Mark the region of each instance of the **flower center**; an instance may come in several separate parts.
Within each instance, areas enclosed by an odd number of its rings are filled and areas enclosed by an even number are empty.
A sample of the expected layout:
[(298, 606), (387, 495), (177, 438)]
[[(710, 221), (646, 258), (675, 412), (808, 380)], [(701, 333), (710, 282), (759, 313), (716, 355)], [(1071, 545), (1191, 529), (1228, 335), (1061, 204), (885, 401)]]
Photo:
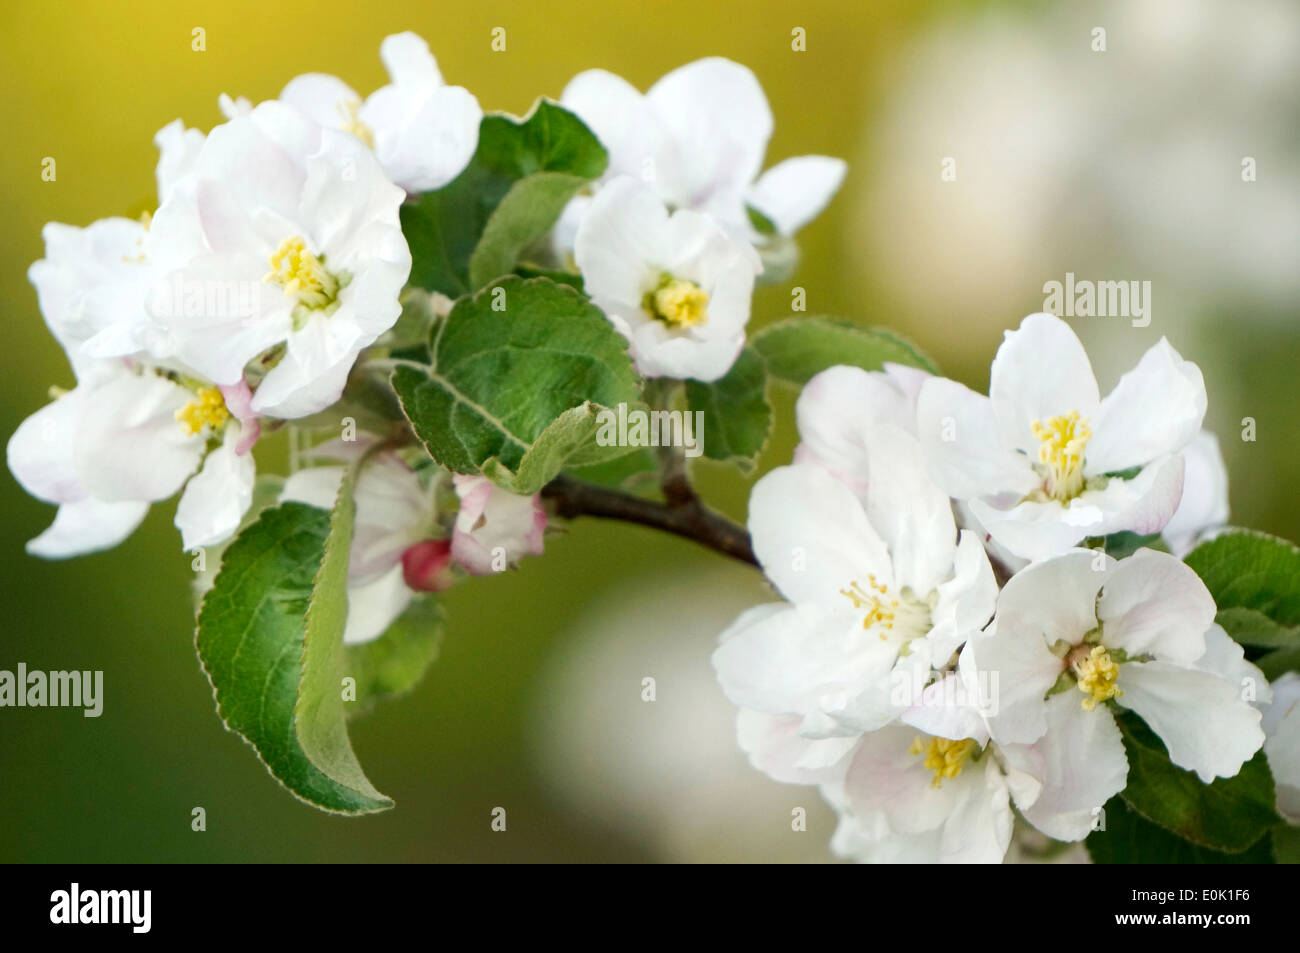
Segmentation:
[(927, 745), (919, 735), (914, 738), (909, 750), (909, 754), (925, 756), (924, 767), (935, 772), (930, 786), (936, 789), (941, 788), (943, 780), (951, 780), (960, 775), (966, 763), (978, 747), (974, 739), (954, 740), (932, 737)]
[(270, 257), (271, 271), (265, 276), (264, 281), (280, 284), (287, 295), (296, 298), (300, 304), (311, 309), (324, 309), (335, 302), (341, 285), (340, 281), (325, 268), (324, 256), (318, 257), (308, 250), (302, 236), (293, 236), (282, 241), (277, 249)]
[(908, 638), (923, 636), (930, 628), (930, 614), (928, 605), (914, 597), (909, 589), (904, 589), (893, 596), (888, 586), (878, 582), (874, 574), (869, 574), (866, 590), (855, 580), (839, 593), (851, 601), (854, 609), (867, 609), (862, 625), (865, 630), (879, 625), (879, 637), (885, 641), (896, 627)]
[(360, 140), (369, 148), (374, 149), (374, 135), (370, 127), (360, 120), (359, 115), (361, 101), (355, 97), (338, 101), (337, 106), (343, 121), (341, 127), (342, 131), (350, 133)]
[(654, 317), (676, 328), (690, 327), (704, 324), (708, 318), (709, 296), (699, 285), (691, 281), (664, 274), (654, 289), (645, 294), (642, 304), (644, 309)]
[(1045, 422), (1037, 420), (1032, 423), (1033, 436), (1040, 441), (1038, 457), (1040, 465), (1045, 469), (1046, 491), (1051, 498), (1061, 502), (1069, 501), (1082, 491), (1085, 481), (1083, 471), (1084, 451), (1092, 433), (1086, 422), (1075, 409), (1066, 414), (1051, 417)]
[(1099, 702), (1122, 696), (1123, 692), (1117, 685), (1119, 666), (1103, 645), (1096, 645), (1089, 648), (1086, 644), (1078, 647), (1071, 655), (1072, 668), (1076, 676), (1078, 689), (1087, 695), (1082, 701), (1082, 708), (1086, 711), (1093, 711)]
[(215, 432), (223, 426), (230, 416), (220, 390), (214, 387), (200, 387), (195, 391), (195, 396), (175, 412), (175, 419), (181, 424), (187, 435), (196, 435), (206, 427)]

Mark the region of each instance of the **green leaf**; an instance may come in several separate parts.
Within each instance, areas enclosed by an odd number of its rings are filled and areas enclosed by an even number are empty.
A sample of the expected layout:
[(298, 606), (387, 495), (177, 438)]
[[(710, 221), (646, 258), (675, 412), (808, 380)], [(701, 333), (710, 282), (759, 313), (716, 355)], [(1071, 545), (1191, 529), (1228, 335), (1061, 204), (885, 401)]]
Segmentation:
[(1185, 559), (1205, 583), (1220, 610), (1232, 608), (1253, 609), (1285, 627), (1300, 625), (1300, 549), (1286, 540), (1253, 531), (1233, 530), (1197, 546)]
[(392, 802), (373, 787), (361, 769), (347, 735), (341, 686), (345, 658), (341, 637), (347, 613), (346, 581), (355, 507), (350, 476), (344, 480), (332, 514), (297, 502), (268, 509), (226, 549), (219, 574), (200, 607), (196, 643), (201, 663), (213, 687), (219, 714), (227, 727), (247, 739), (270, 771), (291, 793), (325, 811), (347, 814), (373, 813), (391, 808)]
[(1129, 765), (1128, 782), (1121, 795), (1126, 803), (1148, 820), (1201, 847), (1233, 854), (1253, 846), (1279, 819), (1275, 809), (1275, 792), (1272, 776), (1262, 750), (1246, 763), (1234, 778), (1217, 778), (1207, 786), (1193, 773), (1172, 764), (1162, 742), (1137, 715), (1127, 711), (1118, 717)]
[(832, 366), (841, 365), (857, 366), (866, 370), (880, 370), (887, 361), (938, 373), (935, 364), (916, 347), (904, 338), (890, 331), (865, 328), (845, 320), (827, 317), (809, 316), (793, 318), (768, 326), (754, 336), (751, 344), (766, 360), (768, 372), (775, 378), (789, 384), (802, 387), (814, 375)]
[(1086, 848), (1094, 863), (1103, 864), (1253, 864), (1274, 862), (1270, 835), (1262, 836), (1250, 849), (1237, 853), (1226, 853), (1197, 846), (1146, 820), (1126, 805), (1121, 796), (1115, 796), (1104, 807), (1105, 828), (1093, 831), (1085, 840)]
[(355, 679), (356, 699), (348, 704), (349, 714), (355, 715), (370, 710), (377, 702), (406, 694), (416, 685), (437, 656), (443, 632), (444, 612), (432, 595), (414, 600), (397, 620), (377, 639), (361, 644), (345, 646), (344, 674)]
[(425, 194), (402, 207), (402, 226), (413, 256), (411, 283), (419, 287), (458, 298), (513, 270), (520, 254), (529, 244), (549, 231), (574, 193), (604, 173), (608, 157), (596, 136), (573, 114), (552, 101), (541, 98), (523, 121), (504, 115), (486, 115), (481, 123), (477, 151), (464, 171), (444, 188)]
[(1236, 641), (1245, 645), (1267, 648), (1300, 647), (1300, 626), (1283, 626), (1263, 613), (1253, 609), (1238, 607), (1219, 609), (1216, 620)]
[(595, 440), (599, 411), (639, 399), (639, 380), (626, 350), (626, 342), (595, 305), (574, 290), (543, 278), (527, 279), (511, 276), (456, 304), (451, 313), (436, 326), (430, 346), (430, 365), (401, 364), (393, 372), (392, 385), (413, 428), (435, 461), (457, 473), (483, 473), (511, 492), (533, 493), (569, 463), (594, 463), (629, 452), (626, 447), (600, 447)]
[(766, 397), (767, 372), (763, 358), (751, 347), (745, 347), (726, 376), (711, 383), (690, 380), (685, 384), (689, 411), (702, 411), (704, 423), (696, 439), (702, 438), (704, 454), (710, 459), (735, 463), (747, 474), (752, 471), (767, 440), (772, 426), (772, 411)]

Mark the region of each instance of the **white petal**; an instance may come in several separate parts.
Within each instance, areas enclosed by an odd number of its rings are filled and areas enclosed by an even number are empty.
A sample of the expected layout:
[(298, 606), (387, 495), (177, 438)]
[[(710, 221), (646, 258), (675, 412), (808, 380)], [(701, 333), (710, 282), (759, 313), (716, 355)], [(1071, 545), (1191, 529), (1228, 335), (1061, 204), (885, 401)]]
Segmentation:
[(81, 437), (75, 448), (77, 468), (89, 493), (102, 500), (158, 501), (173, 495), (197, 467), (204, 448), (203, 436), (189, 433), (174, 415), (193, 397), (188, 390), (164, 378), (147, 374), (122, 376), (96, 389), (80, 406), (78, 427)]
[(1123, 649), (1129, 657), (1149, 655), (1184, 666), (1190, 666), (1206, 652), (1204, 632), (1213, 624), (1216, 612), (1214, 600), (1195, 572), (1174, 556), (1147, 549), (1140, 549), (1133, 555), (1120, 561), (1107, 573), (1104, 587), (1097, 601), (1097, 618), (1103, 625), (1103, 642), (1107, 647)]
[(717, 56), (692, 62), (665, 75), (645, 95), (676, 147), (682, 162), (676, 203), (688, 207), (701, 207), (717, 195), (735, 195), (735, 218), (742, 219), (741, 193), (758, 175), (773, 126), (772, 115), (759, 81), (748, 68)]
[(188, 482), (178, 504), (175, 525), (181, 531), (183, 548), (188, 552), (200, 547), (214, 546), (227, 540), (237, 531), (244, 514), (252, 503), (255, 469), (251, 454), (238, 454), (235, 449), (239, 441), (238, 427), (231, 425), (221, 446), (209, 452), (199, 473)]
[(789, 601), (841, 608), (851, 603), (840, 591), (856, 579), (864, 586), (867, 574), (873, 574), (887, 587), (894, 583), (889, 556), (882, 540), (869, 522), (854, 494), (823, 470), (802, 464), (774, 469), (755, 485), (749, 501), (749, 523), (755, 552), (768, 577)]
[(794, 234), (822, 211), (840, 187), (847, 172), (847, 164), (843, 160), (817, 155), (809, 155), (784, 160), (763, 173), (747, 194), (747, 201), (777, 226), (778, 231), (785, 236)]
[(1293, 823), (1300, 823), (1300, 675), (1289, 671), (1274, 683), (1275, 701), (1264, 714), (1264, 725), (1268, 737), (1264, 747), (1274, 778), (1277, 791), (1278, 810)]
[(343, 129), (350, 119), (349, 110), (359, 109), (362, 101), (361, 96), (341, 79), (333, 75), (318, 73), (308, 73), (297, 76), (286, 85), (278, 97), (279, 101), (291, 105), (319, 124), (328, 128)]
[(949, 495), (961, 500), (1008, 493), (1018, 497), (1030, 492), (1039, 482), (1027, 458), (1003, 446), (991, 402), (963, 385), (944, 378), (929, 378), (922, 384), (916, 403), (917, 432), (939, 484)]
[(978, 537), (968, 530), (962, 530), (953, 560), (952, 577), (938, 586), (938, 600), (931, 614), (932, 629), (927, 638), (937, 659), (945, 659), (988, 622), (995, 610), (998, 588), (988, 557)]
[(801, 442), (797, 452), (797, 460), (819, 463), (861, 496), (865, 497), (867, 468), (867, 421), (895, 420), (901, 422), (907, 418), (909, 408), (900, 390), (887, 375), (849, 366), (835, 366), (815, 375), (805, 385), (796, 402), (796, 416)]
[(1043, 560), (1065, 552), (1087, 537), (1102, 534), (1105, 526), (1105, 514), (1085, 493), (1064, 506), (1053, 500), (1043, 502), (1027, 500), (1005, 510), (990, 505), (980, 498), (968, 501), (969, 510), (997, 544), (1023, 560)]
[(1007, 332), (992, 365), (989, 391), (1003, 447), (1024, 451), (1036, 460), (1039, 442), (1032, 434), (1032, 423), (1075, 410), (1090, 423), (1096, 420), (1099, 403), (1098, 389), (1086, 352), (1072, 329), (1062, 319), (1041, 313), (1026, 317), (1018, 330)]
[(960, 788), (961, 797), (944, 826), (939, 863), (983, 864), (997, 864), (1003, 861), (1011, 838), (1014, 820), (1010, 805), (1008, 788), (995, 758), (986, 753), (982, 764), (971, 764), (956, 781), (970, 775), (969, 781)]
[(830, 612), (814, 606), (764, 606), (741, 615), (726, 633), (711, 659), (724, 692), (736, 705), (771, 714), (803, 715), (801, 730), (807, 735), (818, 737), (845, 733), (836, 724), (884, 723), (893, 714), (886, 705), (890, 691), (890, 673), (897, 650), (862, 628), (859, 616), (849, 612)]
[(409, 192), (422, 192), (440, 188), (455, 179), (469, 163), (477, 149), (482, 111), (477, 99), (461, 86), (411, 89), (400, 84), (379, 89), (368, 98), (359, 118), (374, 131), (375, 155), (394, 182)]
[(1080, 692), (1068, 691), (1052, 696), (1046, 703), (1048, 728), (1043, 738), (1032, 746), (1003, 746), (1002, 750), (1009, 762), (1041, 781), (1041, 790), (1032, 804), (1019, 806), (1026, 819), (1041, 831), (1058, 840), (1071, 841), (1081, 840), (1090, 832), (1099, 809), (1126, 785), (1128, 764), (1120, 732), (1110, 711), (1101, 705), (1092, 711), (1083, 711)]
[(443, 82), (439, 69), (426, 41), (413, 32), (407, 31), (386, 36), (380, 45), (380, 58), (393, 83), (399, 85), (441, 86)]
[(1183, 556), (1193, 547), (1198, 538), (1207, 531), (1224, 525), (1229, 517), (1228, 476), (1217, 438), (1208, 431), (1202, 430), (1194, 440), (1182, 451), (1185, 467), (1181, 498), (1173, 515), (1165, 525), (1162, 534), (1175, 555)]
[(140, 524), (148, 510), (148, 504), (143, 502), (123, 502), (109, 503), (88, 498), (60, 505), (53, 522), (45, 531), (27, 543), (26, 549), (29, 554), (48, 559), (60, 559), (112, 548), (127, 538)]
[(78, 402), (83, 396), (74, 391), (60, 397), (26, 418), (12, 435), (7, 446), (8, 465), (15, 478), (28, 493), (47, 502), (70, 502), (84, 499), (87, 493), (75, 466), (74, 446), (78, 435)]
[(1184, 360), (1165, 338), (1161, 338), (1121, 380), (1102, 403), (1086, 452), (1085, 466), (1089, 475), (1116, 472), (1141, 465), (1184, 448), (1198, 433), (1206, 411), (1207, 399), (1201, 370), (1194, 363)]
[(920, 444), (910, 433), (892, 424), (880, 424), (871, 430), (867, 440), (869, 468), (866, 508), (868, 522), (875, 528), (889, 549), (895, 583), (925, 597), (951, 575), (957, 539), (956, 528), (949, 497), (930, 480)]
[(379, 638), (402, 613), (413, 597), (413, 593), (404, 582), (403, 567), (399, 564), (373, 581), (362, 585), (348, 585), (348, 613), (343, 638), (344, 644), (359, 644)]
[(738, 712), (737, 725), (738, 742), (753, 766), (776, 780), (790, 783), (813, 784), (841, 775), (847, 766), (846, 757), (856, 744), (856, 737), (846, 736), (818, 739), (806, 738), (799, 734), (800, 718), (796, 716), (775, 716), (743, 708)]
[(655, 112), (641, 93), (624, 79), (604, 70), (594, 69), (577, 74), (566, 86), (561, 97), (561, 103), (580, 117), (596, 135), (609, 153), (609, 164), (605, 178), (626, 174), (651, 182), (655, 182), (664, 163), (665, 133)]
[(1180, 667), (1170, 663), (1157, 661), (1122, 664), (1118, 683), (1123, 693), (1116, 701), (1141, 716), (1166, 745), (1171, 762), (1195, 773), (1208, 785), (1215, 777), (1232, 777), (1238, 773), (1243, 763), (1251, 758), (1264, 742), (1259, 711), (1242, 699), (1242, 690), (1236, 683), (1204, 672)]

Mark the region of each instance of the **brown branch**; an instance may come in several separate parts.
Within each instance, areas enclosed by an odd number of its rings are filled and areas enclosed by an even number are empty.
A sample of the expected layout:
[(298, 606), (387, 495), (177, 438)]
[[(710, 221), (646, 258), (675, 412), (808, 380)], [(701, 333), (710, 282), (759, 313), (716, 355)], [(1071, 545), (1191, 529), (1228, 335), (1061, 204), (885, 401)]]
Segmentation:
[(561, 475), (542, 488), (541, 496), (550, 503), (555, 513), (566, 519), (589, 516), (616, 520), (654, 528), (691, 540), (740, 561), (758, 567), (749, 535), (745, 529), (707, 507), (690, 491), (688, 496), (680, 493), (680, 483), (668, 503), (656, 502)]

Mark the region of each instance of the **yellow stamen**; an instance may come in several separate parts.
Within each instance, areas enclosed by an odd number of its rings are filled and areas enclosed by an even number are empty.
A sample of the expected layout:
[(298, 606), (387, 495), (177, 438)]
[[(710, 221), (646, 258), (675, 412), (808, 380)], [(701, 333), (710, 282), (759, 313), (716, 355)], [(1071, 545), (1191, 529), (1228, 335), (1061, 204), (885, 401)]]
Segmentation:
[(1092, 433), (1086, 422), (1075, 409), (1065, 414), (1049, 418), (1045, 424), (1040, 420), (1033, 421), (1032, 428), (1034, 437), (1040, 441), (1039, 462), (1046, 470), (1046, 491), (1053, 499), (1063, 502), (1070, 500), (1082, 491), (1085, 481), (1083, 472), (1084, 452)]
[(355, 136), (369, 148), (374, 149), (374, 135), (370, 127), (360, 120), (359, 115), (361, 101), (355, 98), (339, 101), (338, 107), (343, 119), (342, 130)]
[(188, 435), (199, 434), (206, 426), (214, 431), (222, 427), (230, 416), (220, 391), (214, 387), (200, 387), (193, 398), (175, 412), (175, 419), (180, 422)]
[(1086, 711), (1093, 711), (1099, 702), (1122, 696), (1123, 692), (1117, 685), (1119, 666), (1111, 657), (1104, 646), (1098, 645), (1093, 647), (1087, 656), (1079, 658), (1074, 662), (1073, 668), (1078, 680), (1077, 687), (1088, 696), (1082, 700), (1082, 708)]
[(891, 597), (889, 587), (878, 582), (874, 574), (869, 574), (866, 590), (855, 580), (839, 593), (851, 601), (853, 609), (867, 609), (862, 623), (864, 630), (880, 625), (879, 638), (887, 641), (889, 632), (898, 625), (908, 632), (917, 630), (915, 634), (920, 635), (929, 628), (930, 619), (928, 606), (909, 596), (910, 589), (900, 593), (901, 599)]
[(974, 739), (953, 740), (941, 738), (931, 738), (927, 746), (919, 734), (914, 739), (909, 749), (910, 754), (925, 755), (924, 767), (934, 771), (931, 788), (941, 788), (943, 780), (951, 780), (960, 775), (966, 762), (978, 747)]
[(282, 240), (277, 250), (270, 256), (271, 271), (265, 276), (264, 281), (278, 283), (284, 288), (286, 294), (295, 298), (308, 308), (323, 308), (334, 302), (339, 290), (339, 280), (325, 268), (323, 260), (308, 250), (304, 239), (298, 235)]
[(689, 327), (704, 324), (708, 318), (709, 295), (694, 282), (665, 275), (654, 290), (647, 294), (645, 304), (652, 315), (673, 327)]

